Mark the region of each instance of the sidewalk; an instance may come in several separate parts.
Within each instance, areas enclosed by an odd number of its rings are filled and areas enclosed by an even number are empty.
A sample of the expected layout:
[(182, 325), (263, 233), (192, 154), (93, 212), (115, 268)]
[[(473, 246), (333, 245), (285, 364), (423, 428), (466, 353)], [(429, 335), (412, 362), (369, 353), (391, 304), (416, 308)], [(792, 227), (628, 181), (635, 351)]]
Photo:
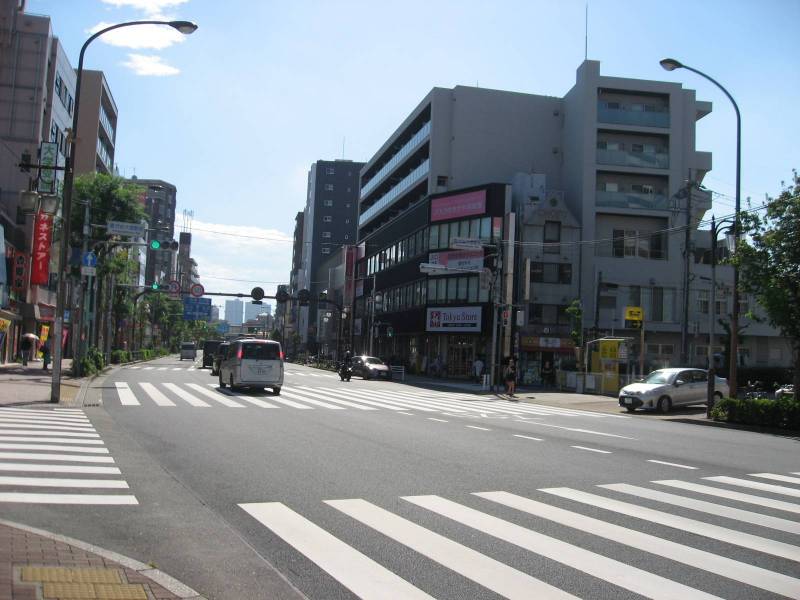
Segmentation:
[(156, 569), (120, 555), (72, 539), (0, 520), (0, 600), (33, 600), (124, 599), (141, 600), (202, 599), (195, 591)]
[[(10, 363), (0, 364), (0, 406), (17, 405), (36, 403), (49, 403), (50, 397), (52, 374), (52, 365), (46, 370), (42, 369), (43, 364), (41, 360), (29, 361), (27, 366), (17, 363)], [(61, 404), (71, 404), (77, 396), (84, 379), (80, 378), (73, 378), (69, 376), (72, 360), (64, 359), (62, 363), (61, 396)]]

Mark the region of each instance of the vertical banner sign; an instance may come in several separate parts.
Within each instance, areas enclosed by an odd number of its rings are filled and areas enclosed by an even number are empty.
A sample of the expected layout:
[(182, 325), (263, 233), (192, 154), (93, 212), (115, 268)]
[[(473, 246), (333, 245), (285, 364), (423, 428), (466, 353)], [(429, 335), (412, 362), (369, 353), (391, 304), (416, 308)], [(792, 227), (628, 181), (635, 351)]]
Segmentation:
[(30, 285), (47, 285), (49, 278), (49, 273), (50, 251), (52, 240), (52, 227), (53, 217), (40, 210), (36, 215), (34, 232), (32, 262)]
[(58, 160), (58, 144), (51, 142), (42, 142), (40, 152), (40, 162), (41, 166), (38, 184), (38, 191), (41, 193), (52, 194), (56, 194), (56, 170), (48, 167), (56, 167)]

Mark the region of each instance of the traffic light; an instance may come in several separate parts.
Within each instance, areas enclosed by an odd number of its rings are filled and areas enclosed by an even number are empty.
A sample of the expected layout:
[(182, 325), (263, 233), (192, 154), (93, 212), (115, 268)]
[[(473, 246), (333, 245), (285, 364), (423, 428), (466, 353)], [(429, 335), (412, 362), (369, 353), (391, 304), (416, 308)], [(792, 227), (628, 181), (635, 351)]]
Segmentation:
[(297, 297), (300, 306), (308, 306), (310, 298), (310, 292), (306, 289), (302, 289), (297, 293)]
[(283, 289), (281, 289), (277, 291), (275, 298), (277, 303), (282, 304), (286, 303), (287, 302), (289, 298), (289, 294)]
[(151, 240), (148, 247), (152, 250), (177, 250), (179, 246), (178, 242), (174, 240)]
[(161, 286), (160, 285), (158, 282), (153, 282), (151, 285), (151, 289), (155, 291), (159, 290)]
[(387, 326), (387, 335), (389, 338), (393, 337), (394, 333), (393, 327), (389, 326), (388, 328)]

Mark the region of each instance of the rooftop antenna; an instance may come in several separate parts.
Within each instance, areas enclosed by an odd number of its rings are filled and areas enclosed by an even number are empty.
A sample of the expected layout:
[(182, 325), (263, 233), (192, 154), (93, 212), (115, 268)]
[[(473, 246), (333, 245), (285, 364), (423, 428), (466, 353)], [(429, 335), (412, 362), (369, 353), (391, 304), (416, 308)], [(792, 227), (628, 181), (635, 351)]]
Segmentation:
[(588, 60), (588, 4), (588, 0), (587, 1), (585, 7), (585, 60)]

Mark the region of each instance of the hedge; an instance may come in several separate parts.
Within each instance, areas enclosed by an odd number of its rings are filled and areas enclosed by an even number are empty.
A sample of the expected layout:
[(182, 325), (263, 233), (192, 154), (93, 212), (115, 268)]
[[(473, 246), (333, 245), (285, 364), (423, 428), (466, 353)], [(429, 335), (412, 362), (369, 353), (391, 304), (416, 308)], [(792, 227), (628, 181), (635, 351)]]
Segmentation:
[(791, 398), (784, 398), (773, 400), (765, 398), (745, 399), (726, 398), (716, 403), (712, 411), (712, 418), (716, 420), (737, 423), (794, 430), (800, 430), (800, 403)]

